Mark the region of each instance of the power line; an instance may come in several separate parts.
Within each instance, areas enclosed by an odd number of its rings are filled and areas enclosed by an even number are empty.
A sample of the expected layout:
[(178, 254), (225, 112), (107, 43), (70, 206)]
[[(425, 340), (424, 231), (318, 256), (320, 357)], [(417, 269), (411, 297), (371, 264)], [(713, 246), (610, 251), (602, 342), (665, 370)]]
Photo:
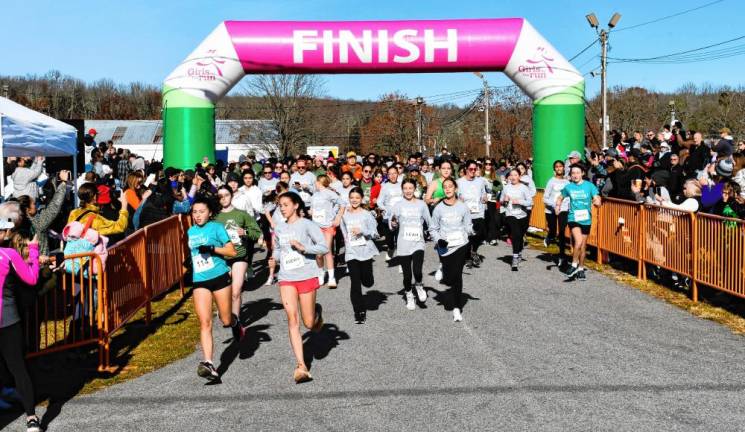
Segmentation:
[(570, 63), (584, 53), (598, 42), (597, 38), (588, 45), (578, 53), (568, 60)]
[(726, 56), (728, 50), (731, 54), (735, 50), (733, 55), (740, 55), (745, 45), (739, 45), (733, 48), (731, 47), (727, 49), (700, 53), (691, 57), (687, 54), (695, 53), (736, 41), (745, 39), (745, 35), (735, 38), (701, 47), (653, 57), (639, 58), (624, 58), (608, 57), (609, 60), (613, 60), (616, 63), (621, 63), (632, 62), (636, 63), (659, 62), (667, 61), (670, 62), (681, 60), (686, 60), (689, 58), (696, 58), (700, 61), (706, 60), (707, 56), (711, 55), (711, 59), (720, 58)]
[(716, 4), (721, 3), (726, 0), (716, 0), (699, 6), (673, 14), (654, 19), (649, 21), (626, 27), (611, 30), (611, 32), (615, 33), (633, 29), (652, 24), (669, 19), (702, 9)]

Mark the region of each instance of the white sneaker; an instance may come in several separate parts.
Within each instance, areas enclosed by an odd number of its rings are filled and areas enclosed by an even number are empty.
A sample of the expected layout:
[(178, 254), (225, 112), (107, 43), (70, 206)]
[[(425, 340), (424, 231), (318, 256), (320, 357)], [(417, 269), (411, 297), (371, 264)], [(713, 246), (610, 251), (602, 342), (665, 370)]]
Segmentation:
[(442, 280), (443, 276), (442, 270), (439, 267), (435, 273), (435, 280), (439, 282)]
[(401, 274), (403, 273), (402, 265), (401, 267), (399, 264), (398, 269), (398, 273)]
[(415, 286), (416, 291), (418, 299), (421, 303), (425, 302), (427, 298), (427, 294), (423, 286), (424, 285), (420, 283), (416, 283)]
[(406, 293), (406, 308), (411, 311), (415, 310), (416, 307), (413, 293), (409, 291), (409, 292)]
[(333, 289), (337, 288), (337, 283), (335, 279), (334, 278), (330, 278), (327, 284), (327, 286), (328, 288)]
[(391, 260), (392, 258), (390, 254), (390, 252), (386, 252), (385, 262), (387, 262)]
[(325, 281), (325, 274), (321, 273), (318, 277), (318, 279), (319, 285), (323, 285)]
[(453, 311), (453, 321), (456, 322), (461, 322), (463, 319), (461, 312), (462, 311), (458, 308), (454, 308)]

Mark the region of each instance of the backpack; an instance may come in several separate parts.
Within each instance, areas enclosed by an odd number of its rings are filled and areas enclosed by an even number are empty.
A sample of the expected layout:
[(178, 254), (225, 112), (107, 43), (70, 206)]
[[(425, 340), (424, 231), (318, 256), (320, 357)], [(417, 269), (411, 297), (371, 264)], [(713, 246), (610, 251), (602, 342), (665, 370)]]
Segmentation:
[[(85, 224), (81, 224), (80, 220), (91, 211), (84, 211), (76, 220), (69, 223), (63, 229), (62, 235), (65, 245), (63, 252), (65, 256), (76, 254), (94, 252), (99, 255), (101, 262), (101, 269), (97, 264), (93, 268), (93, 274), (96, 275), (105, 270), (106, 259), (108, 255), (107, 246), (108, 242), (108, 238), (100, 235), (95, 229), (90, 228), (96, 216), (95, 214), (91, 214), (86, 221)], [(89, 263), (87, 258), (78, 258), (80, 259), (65, 260), (64, 266), (67, 273), (74, 274), (78, 274), (82, 268), (84, 277), (88, 277), (88, 265)]]

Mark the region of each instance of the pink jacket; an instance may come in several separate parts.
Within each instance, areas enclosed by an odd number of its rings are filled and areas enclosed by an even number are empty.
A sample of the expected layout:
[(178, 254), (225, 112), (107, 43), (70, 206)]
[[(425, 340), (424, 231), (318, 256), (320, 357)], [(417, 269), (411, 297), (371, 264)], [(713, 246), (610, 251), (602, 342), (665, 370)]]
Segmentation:
[(2, 312), (3, 290), (11, 265), (21, 281), (29, 285), (36, 285), (39, 273), (39, 252), (38, 243), (31, 243), (29, 246), (29, 255), (28, 260), (24, 261), (21, 255), (15, 249), (9, 248), (0, 248), (0, 322), (2, 322)]

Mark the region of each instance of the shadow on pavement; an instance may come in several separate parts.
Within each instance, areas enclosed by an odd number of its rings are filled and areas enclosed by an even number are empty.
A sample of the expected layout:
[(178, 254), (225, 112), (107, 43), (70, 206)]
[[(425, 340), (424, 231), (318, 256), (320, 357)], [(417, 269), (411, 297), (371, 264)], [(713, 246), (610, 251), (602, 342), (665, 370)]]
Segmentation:
[[(453, 311), (453, 296), (449, 289), (438, 290), (432, 287), (425, 287), (426, 290), (430, 292), (430, 298), (436, 301), (438, 305), (443, 307), (444, 310), (449, 311)], [(465, 310), (465, 307), (470, 300), (479, 301), (481, 298), (474, 297), (465, 291), (467, 289), (464, 284), (464, 291), (462, 294), (462, 300), (463, 310)]]
[(331, 350), (339, 345), (339, 341), (350, 340), (348, 333), (340, 330), (336, 324), (328, 323), (322, 327), (321, 332), (315, 333), (308, 331), (303, 336), (304, 342), (303, 347), (306, 365), (310, 370), (313, 360), (321, 360), (328, 356)]

